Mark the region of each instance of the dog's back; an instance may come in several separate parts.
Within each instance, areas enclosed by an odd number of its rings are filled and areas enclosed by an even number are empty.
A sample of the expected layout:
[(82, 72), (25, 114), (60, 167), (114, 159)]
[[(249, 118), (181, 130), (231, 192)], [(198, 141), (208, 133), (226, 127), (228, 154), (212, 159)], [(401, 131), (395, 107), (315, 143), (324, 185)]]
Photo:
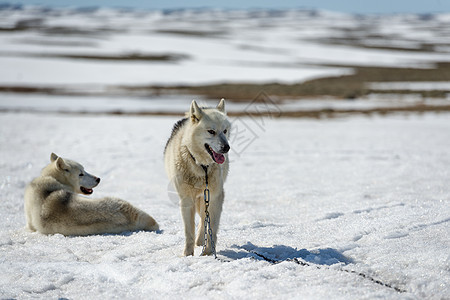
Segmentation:
[(182, 130), (181, 130), (186, 123), (188, 119), (186, 118), (182, 118), (184, 119), (181, 119), (175, 123), (172, 130), (171, 135), (167, 141), (164, 150), (164, 154), (165, 154), (170, 143), (175, 140), (177, 135), (180, 134), (182, 134)]
[[(48, 224), (47, 220), (52, 217), (58, 217), (57, 214), (50, 213), (53, 211), (59, 211), (64, 210), (63, 206), (70, 202), (73, 196), (73, 193), (65, 189), (63, 185), (54, 178), (49, 176), (39, 176), (27, 185), (24, 196), (25, 200), (25, 208), (27, 224), (27, 228), (33, 231), (38, 231), (46, 234)], [(63, 207), (56, 207), (59, 203)], [(58, 201), (54, 201), (55, 198), (59, 199)]]
[(178, 159), (179, 161), (179, 156), (182, 150), (182, 138), (184, 134), (185, 129), (188, 124), (188, 118), (183, 118), (176, 122), (173, 126), (171, 134), (165, 145), (164, 152), (165, 168), (166, 172), (171, 179), (176, 176), (176, 172), (173, 168), (179, 165)]

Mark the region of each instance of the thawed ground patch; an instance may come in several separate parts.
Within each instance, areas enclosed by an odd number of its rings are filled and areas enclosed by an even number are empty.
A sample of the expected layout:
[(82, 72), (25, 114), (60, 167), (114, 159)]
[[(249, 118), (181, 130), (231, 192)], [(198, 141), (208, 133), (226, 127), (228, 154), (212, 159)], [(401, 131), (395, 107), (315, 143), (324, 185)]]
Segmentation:
[[(66, 298), (104, 297), (137, 298), (183, 296), (190, 298), (205, 296), (214, 298), (243, 297), (266, 298), (270, 297), (323, 299), (328, 298), (446, 298), (449, 294), (449, 204), (450, 125), (448, 114), (415, 116), (357, 117), (324, 120), (232, 118), (234, 128), (231, 141), (231, 170), (226, 186), (226, 199), (217, 248), (220, 260), (200, 256), (200, 247), (194, 257), (181, 257), (184, 239), (178, 205), (170, 193), (169, 182), (164, 173), (162, 151), (176, 117), (81, 116), (76, 115), (1, 113), (0, 118), (0, 216), (4, 222), (0, 232), (0, 288), (2, 298), (25, 298), (29, 297)], [(26, 231), (23, 209), (23, 192), (26, 185), (48, 161), (51, 152), (80, 161), (88, 171), (103, 178), (92, 197), (111, 195), (123, 198), (154, 216), (163, 231), (156, 233), (141, 232), (83, 237), (46, 236)]]

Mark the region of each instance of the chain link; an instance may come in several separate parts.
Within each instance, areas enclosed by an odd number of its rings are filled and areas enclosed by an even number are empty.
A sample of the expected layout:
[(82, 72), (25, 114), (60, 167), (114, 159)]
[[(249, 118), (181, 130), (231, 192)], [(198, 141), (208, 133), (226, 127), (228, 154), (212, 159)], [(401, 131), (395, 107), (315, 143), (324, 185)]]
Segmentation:
[(208, 177), (207, 170), (208, 166), (202, 166), (205, 172), (205, 182), (206, 186), (204, 190), (205, 213), (204, 228), (204, 242), (202, 251), (202, 255), (206, 255), (206, 250), (208, 239), (208, 234), (210, 238), (211, 250), (214, 255), (214, 258), (217, 258), (216, 253), (215, 244), (214, 242), (212, 229), (211, 227), (209, 211), (208, 210), (210, 202), (210, 192), (208, 186)]

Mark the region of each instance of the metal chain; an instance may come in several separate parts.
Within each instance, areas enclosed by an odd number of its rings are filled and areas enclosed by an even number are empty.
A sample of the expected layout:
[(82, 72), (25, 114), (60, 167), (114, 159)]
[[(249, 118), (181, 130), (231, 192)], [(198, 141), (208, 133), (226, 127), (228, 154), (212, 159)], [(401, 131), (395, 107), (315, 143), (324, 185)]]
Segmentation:
[(208, 234), (210, 238), (211, 248), (211, 250), (214, 255), (214, 258), (217, 258), (216, 253), (215, 244), (213, 238), (213, 234), (210, 222), (210, 217), (208, 209), (209, 208), (210, 198), (210, 192), (208, 186), (208, 175), (207, 170), (208, 166), (201, 165), (205, 172), (205, 185), (204, 194), (205, 210), (204, 231), (204, 242), (202, 251), (202, 255), (205, 255), (206, 251)]

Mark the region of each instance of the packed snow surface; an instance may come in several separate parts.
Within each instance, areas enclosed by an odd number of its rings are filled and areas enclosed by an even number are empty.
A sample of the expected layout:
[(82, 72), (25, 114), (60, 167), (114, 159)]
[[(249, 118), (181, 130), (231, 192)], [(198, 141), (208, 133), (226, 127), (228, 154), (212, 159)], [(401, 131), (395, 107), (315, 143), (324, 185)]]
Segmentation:
[[(72, 116), (53, 114), (1, 113), (0, 118), (0, 260), (0, 298), (139, 299), (186, 297), (280, 299), (372, 299), (376, 298), (403, 299), (441, 299), (450, 297), (449, 223), (450, 219), (450, 123), (448, 114), (400, 115), (367, 118), (355, 117), (322, 120), (233, 118), (229, 177), (225, 185), (226, 196), (217, 246), (219, 260), (201, 256), (198, 246), (194, 257), (181, 257), (184, 237), (177, 199), (164, 172), (162, 151), (176, 117)], [(121, 234), (80, 237), (49, 236), (26, 231), (23, 204), (24, 187), (48, 163), (51, 152), (79, 161), (87, 170), (103, 179), (91, 197), (114, 196), (121, 197), (152, 215), (160, 224), (161, 232), (129, 232)]]

